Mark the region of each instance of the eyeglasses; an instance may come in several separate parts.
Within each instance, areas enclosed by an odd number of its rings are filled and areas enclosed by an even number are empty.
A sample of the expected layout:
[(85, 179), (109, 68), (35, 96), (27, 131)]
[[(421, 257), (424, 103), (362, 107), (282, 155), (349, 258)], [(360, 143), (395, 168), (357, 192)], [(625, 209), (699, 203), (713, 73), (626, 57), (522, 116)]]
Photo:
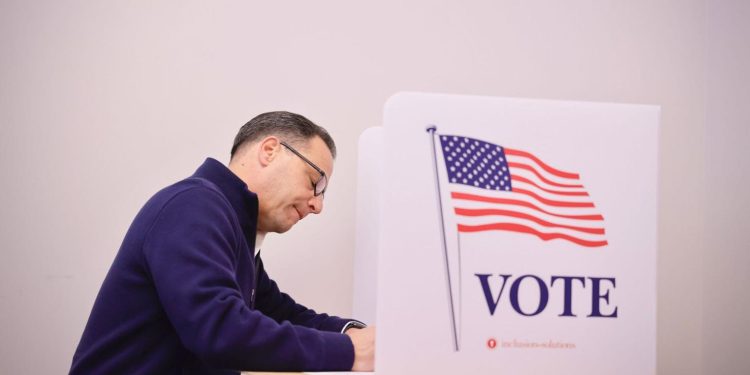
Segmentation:
[(317, 181), (313, 182), (313, 186), (314, 196), (318, 196), (324, 194), (326, 190), (327, 186), (327, 177), (324, 171), (317, 166), (299, 152), (292, 147), (288, 144), (282, 140), (281, 144), (292, 152), (308, 164), (320, 174), (320, 176)]

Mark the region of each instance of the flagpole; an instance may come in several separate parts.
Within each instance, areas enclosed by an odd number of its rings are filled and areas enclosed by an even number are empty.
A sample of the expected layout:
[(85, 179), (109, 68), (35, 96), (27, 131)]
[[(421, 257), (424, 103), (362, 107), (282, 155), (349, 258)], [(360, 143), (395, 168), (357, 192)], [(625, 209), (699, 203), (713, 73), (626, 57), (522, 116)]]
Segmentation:
[(454, 351), (458, 351), (459, 347), (457, 334), (455, 312), (453, 300), (453, 296), (450, 273), (449, 261), (444, 223), (443, 209), (442, 204), (442, 197), (438, 170), (437, 152), (435, 146), (435, 140), (437, 127), (434, 125), (428, 125), (426, 131), (432, 136), (430, 137), (433, 154), (433, 162), (437, 193), (437, 200), (440, 219), (441, 222), (440, 229), (442, 240), (442, 246), (444, 255), (449, 302), (450, 309), (451, 325), (454, 347)]
[(461, 237), (460, 232), (456, 231), (457, 243), (458, 277), (458, 287), (457, 291), (458, 295), (458, 314), (459, 320), (457, 328), (457, 342), (461, 341), (461, 336), (463, 332), (463, 310), (462, 279), (462, 266)]

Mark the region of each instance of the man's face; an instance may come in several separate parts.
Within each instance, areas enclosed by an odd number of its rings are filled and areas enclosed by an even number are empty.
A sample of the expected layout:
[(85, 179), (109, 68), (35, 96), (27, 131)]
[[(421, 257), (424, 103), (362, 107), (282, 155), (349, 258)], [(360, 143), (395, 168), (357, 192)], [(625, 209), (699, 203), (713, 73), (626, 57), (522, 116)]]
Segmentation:
[[(314, 196), (313, 183), (319, 180), (321, 174), (301, 158), (285, 147), (279, 144), (278, 154), (268, 170), (270, 183), (265, 190), (259, 193), (259, 207), (258, 230), (262, 232), (273, 232), (282, 233), (287, 231), (295, 224), (310, 213), (318, 214), (322, 211), (324, 195)], [(329, 181), (333, 171), (333, 159), (327, 146), (318, 136), (305, 143), (291, 146), (319, 168), (324, 171)]]

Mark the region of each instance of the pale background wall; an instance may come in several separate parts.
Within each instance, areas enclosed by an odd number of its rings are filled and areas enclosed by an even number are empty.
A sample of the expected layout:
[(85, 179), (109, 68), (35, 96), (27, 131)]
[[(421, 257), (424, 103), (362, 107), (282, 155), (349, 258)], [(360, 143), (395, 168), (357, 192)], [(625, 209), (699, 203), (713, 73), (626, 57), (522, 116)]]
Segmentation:
[[(750, 317), (750, 248), (750, 164), (747, 159), (750, 155), (750, 22), (750, 1), (739, 1), (720, 7), (706, 6), (706, 59), (705, 113), (706, 179), (705, 244), (703, 251), (703, 362), (703, 374), (750, 374)], [(689, 294), (694, 292), (683, 290)]]
[(470, 94), (653, 104), (662, 105), (658, 330), (658, 369), (660, 374), (748, 373), (748, 355), (748, 239), (748, 128), (748, 6), (742, 1), (673, 0), (469, 1), (317, 1), (313, 2), (165, 1), (0, 1), (0, 221), (0, 373), (65, 373), (96, 293), (130, 221), (146, 199), (158, 189), (191, 173), (207, 155), (226, 161), (234, 133), (248, 118), (267, 110), (283, 109), (300, 112), (329, 129), (341, 148), (324, 215), (304, 221), (287, 236), (268, 238), (264, 253), (268, 267), (281, 286), (307, 305), (346, 316), (351, 310), (357, 136), (367, 127), (379, 125), (383, 101), (396, 91), (409, 90)]

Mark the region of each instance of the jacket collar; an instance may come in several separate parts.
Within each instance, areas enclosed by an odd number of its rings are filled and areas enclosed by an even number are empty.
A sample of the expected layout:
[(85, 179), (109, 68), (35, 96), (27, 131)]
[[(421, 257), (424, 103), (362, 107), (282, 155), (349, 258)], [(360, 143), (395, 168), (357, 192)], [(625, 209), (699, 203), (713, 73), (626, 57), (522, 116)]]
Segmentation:
[(258, 205), (258, 200), (257, 195), (249, 190), (246, 183), (220, 162), (212, 158), (207, 158), (201, 166), (196, 171), (192, 177), (205, 179), (216, 185), (223, 194), (229, 201), (235, 211), (247, 242), (250, 249), (254, 248), (257, 227)]

